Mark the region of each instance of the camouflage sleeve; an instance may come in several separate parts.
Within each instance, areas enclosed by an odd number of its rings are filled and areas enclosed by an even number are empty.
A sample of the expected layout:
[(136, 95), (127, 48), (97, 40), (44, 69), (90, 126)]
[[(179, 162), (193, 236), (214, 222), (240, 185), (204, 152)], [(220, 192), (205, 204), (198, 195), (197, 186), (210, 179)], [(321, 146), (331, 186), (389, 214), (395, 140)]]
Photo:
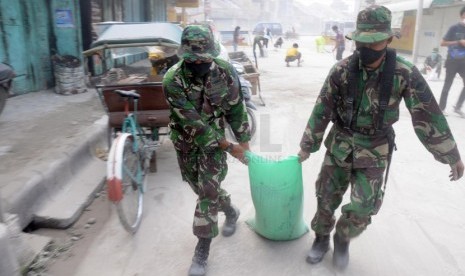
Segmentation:
[(337, 73), (336, 67), (334, 65), (324, 83), (310, 117), (307, 123), (305, 130), (301, 139), (300, 146), (303, 151), (311, 153), (316, 151), (320, 148), (326, 128), (331, 119), (334, 108), (334, 102), (333, 98), (334, 94), (338, 92), (339, 86), (336, 81)]
[(200, 147), (218, 147), (219, 145), (218, 141), (221, 139), (221, 135), (203, 121), (200, 115), (192, 104), (188, 100), (184, 92), (181, 80), (179, 77), (173, 76), (168, 72), (163, 81), (164, 92), (171, 109), (171, 116), (176, 118), (176, 122), (189, 136), (193, 138), (194, 143)]
[(250, 129), (248, 119), (246, 108), (240, 88), (239, 79), (236, 72), (229, 67), (230, 75), (232, 80), (232, 84), (229, 88), (228, 99), (228, 104), (230, 105), (230, 109), (226, 112), (225, 116), (226, 120), (230, 126), (235, 136), (237, 141), (241, 143), (250, 141), (251, 137), (250, 133)]
[(460, 155), (455, 141), (447, 122), (438, 105), (434, 97), (430, 88), (416, 67), (412, 67), (412, 72), (409, 77), (407, 88), (403, 92), (403, 96), (407, 107), (412, 117), (412, 122), (416, 135), (429, 152), (432, 153), (435, 159), (442, 163), (449, 164), (453, 164), (460, 160)]

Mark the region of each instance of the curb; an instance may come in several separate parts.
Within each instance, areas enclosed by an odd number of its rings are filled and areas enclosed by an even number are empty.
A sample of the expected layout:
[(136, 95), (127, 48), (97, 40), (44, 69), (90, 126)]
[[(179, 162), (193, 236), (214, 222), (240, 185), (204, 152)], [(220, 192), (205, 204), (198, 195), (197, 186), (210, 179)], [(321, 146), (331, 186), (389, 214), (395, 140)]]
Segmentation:
[(2, 248), (2, 256), (0, 259), (0, 275), (9, 275), (13, 276), (16, 275), (20, 275), (20, 271), (18, 262), (16, 258), (12, 253), (13, 252), (12, 247), (9, 242), (9, 234), (8, 229), (6, 225), (0, 222), (0, 248)]
[[(97, 159), (95, 156), (95, 149), (99, 147), (103, 148), (107, 148), (107, 117), (105, 114), (89, 128), (89, 134), (79, 141), (76, 147), (70, 149), (69, 153), (62, 153), (62, 157), (55, 160), (46, 171), (42, 172), (35, 171), (35, 173), (16, 194), (14, 198), (11, 199), (11, 203), (7, 212), (18, 215), (20, 227), (25, 228), (29, 223), (33, 221), (35, 212), (48, 202), (53, 201), (56, 194), (63, 190), (66, 190), (69, 182), (78, 175), (83, 167), (90, 161)], [(99, 185), (101, 179), (95, 179), (95, 186)]]

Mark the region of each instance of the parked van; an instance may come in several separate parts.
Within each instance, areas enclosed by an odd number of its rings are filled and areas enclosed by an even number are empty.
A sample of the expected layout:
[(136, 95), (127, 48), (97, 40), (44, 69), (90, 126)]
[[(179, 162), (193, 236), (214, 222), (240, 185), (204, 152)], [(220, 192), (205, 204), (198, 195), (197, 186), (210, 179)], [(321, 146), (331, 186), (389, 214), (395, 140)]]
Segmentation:
[(254, 28), (253, 33), (255, 35), (260, 34), (264, 34), (264, 32), (265, 28), (266, 28), (270, 29), (273, 36), (279, 36), (283, 35), (283, 31), (282, 24), (278, 22), (258, 22)]

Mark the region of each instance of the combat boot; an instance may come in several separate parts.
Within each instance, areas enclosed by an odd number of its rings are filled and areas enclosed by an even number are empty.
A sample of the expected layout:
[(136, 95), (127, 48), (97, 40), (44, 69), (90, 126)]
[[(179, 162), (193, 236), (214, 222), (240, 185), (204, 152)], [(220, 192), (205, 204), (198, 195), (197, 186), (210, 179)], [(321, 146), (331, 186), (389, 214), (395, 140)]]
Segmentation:
[(231, 205), (226, 208), (225, 208), (224, 212), (226, 216), (226, 219), (222, 229), (222, 235), (226, 237), (228, 237), (234, 234), (236, 229), (236, 223), (240, 214), (240, 213), (239, 209), (232, 205)]
[(316, 236), (311, 249), (308, 253), (307, 256), (306, 261), (311, 264), (315, 264), (321, 262), (325, 254), (329, 249), (329, 235), (322, 235), (316, 234)]
[(343, 270), (347, 267), (349, 260), (349, 241), (344, 241), (336, 232), (334, 235), (333, 240), (334, 244), (333, 263), (334, 267), (338, 269)]
[(208, 260), (210, 246), (212, 239), (206, 238), (199, 238), (199, 240), (196, 246), (195, 251), (194, 258), (193, 256), (191, 267), (190, 267), (188, 275), (191, 276), (203, 276), (206, 274), (207, 258)]

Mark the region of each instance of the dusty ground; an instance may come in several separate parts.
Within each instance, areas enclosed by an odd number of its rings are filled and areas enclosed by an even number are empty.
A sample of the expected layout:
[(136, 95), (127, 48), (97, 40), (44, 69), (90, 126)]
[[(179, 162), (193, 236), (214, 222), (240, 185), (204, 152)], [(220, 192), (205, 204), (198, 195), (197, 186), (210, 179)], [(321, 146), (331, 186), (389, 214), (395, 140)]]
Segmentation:
[(111, 204), (106, 197), (105, 191), (101, 191), (96, 197), (94, 201), (86, 208), (84, 212), (78, 220), (73, 226), (66, 230), (54, 229), (35, 229), (30, 232), (35, 234), (53, 237), (52, 243), (39, 257), (31, 267), (28, 275), (69, 275), (69, 268), (77, 266), (81, 258), (80, 256), (85, 256), (90, 244), (95, 240), (97, 233), (101, 232), (112, 211)]

